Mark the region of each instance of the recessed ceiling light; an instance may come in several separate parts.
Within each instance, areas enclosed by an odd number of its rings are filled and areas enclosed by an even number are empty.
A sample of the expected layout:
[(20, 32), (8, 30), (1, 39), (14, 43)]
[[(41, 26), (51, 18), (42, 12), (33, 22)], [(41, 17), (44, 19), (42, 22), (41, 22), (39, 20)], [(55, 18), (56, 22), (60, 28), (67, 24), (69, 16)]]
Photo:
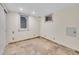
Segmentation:
[(19, 8), (20, 11), (23, 11), (23, 8)]
[(34, 16), (35, 12), (35, 11), (33, 11), (32, 13)]

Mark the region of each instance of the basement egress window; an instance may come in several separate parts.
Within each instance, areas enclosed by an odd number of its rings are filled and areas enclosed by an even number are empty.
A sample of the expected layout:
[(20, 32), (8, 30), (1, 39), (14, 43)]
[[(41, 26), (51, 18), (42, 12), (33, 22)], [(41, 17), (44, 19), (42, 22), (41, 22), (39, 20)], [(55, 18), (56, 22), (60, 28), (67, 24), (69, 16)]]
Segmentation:
[(27, 29), (27, 21), (28, 17), (26, 16), (21, 15), (20, 18), (20, 29), (23, 30)]
[(22, 28), (26, 28), (27, 27), (26, 22), (26, 18), (22, 16), (21, 15), (20, 24), (21, 29)]

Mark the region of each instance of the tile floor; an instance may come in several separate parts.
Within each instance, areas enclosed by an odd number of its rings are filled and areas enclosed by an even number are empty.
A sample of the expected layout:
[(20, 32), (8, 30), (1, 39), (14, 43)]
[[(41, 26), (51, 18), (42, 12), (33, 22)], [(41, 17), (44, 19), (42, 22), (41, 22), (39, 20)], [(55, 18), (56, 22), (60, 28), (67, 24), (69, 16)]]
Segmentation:
[(8, 55), (79, 55), (79, 53), (78, 53), (71, 49), (66, 47), (60, 46), (62, 45), (55, 44), (55, 43), (50, 41), (43, 38), (34, 38), (36, 39), (32, 39), (19, 42), (15, 43), (9, 44), (6, 46), (5, 53), (3, 54)]

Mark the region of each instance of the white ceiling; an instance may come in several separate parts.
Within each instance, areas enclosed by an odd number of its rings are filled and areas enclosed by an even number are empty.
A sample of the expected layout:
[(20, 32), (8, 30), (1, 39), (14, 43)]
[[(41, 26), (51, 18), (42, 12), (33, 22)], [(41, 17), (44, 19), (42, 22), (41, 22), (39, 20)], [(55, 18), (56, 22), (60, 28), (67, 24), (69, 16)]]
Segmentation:
[[(41, 16), (44, 16), (52, 13), (57, 10), (67, 7), (76, 6), (78, 6), (79, 4), (75, 3), (76, 4), (73, 4), (69, 3), (71, 4), (65, 3), (5, 3), (6, 7), (7, 7), (8, 11), (16, 12), (23, 13), (27, 15)], [(23, 8), (23, 11), (21, 11), (18, 9)], [(33, 11), (35, 11), (34, 15), (33, 13), (32, 15)]]

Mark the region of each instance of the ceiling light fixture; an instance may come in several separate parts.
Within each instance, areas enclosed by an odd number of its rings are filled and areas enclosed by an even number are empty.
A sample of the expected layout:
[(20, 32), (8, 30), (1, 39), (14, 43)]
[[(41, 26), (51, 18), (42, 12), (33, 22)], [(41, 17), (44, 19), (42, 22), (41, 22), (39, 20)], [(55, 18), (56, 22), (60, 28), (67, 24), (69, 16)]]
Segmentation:
[(34, 16), (35, 12), (35, 11), (33, 11), (32, 13)]
[(18, 9), (21, 11), (23, 11), (23, 8)]

